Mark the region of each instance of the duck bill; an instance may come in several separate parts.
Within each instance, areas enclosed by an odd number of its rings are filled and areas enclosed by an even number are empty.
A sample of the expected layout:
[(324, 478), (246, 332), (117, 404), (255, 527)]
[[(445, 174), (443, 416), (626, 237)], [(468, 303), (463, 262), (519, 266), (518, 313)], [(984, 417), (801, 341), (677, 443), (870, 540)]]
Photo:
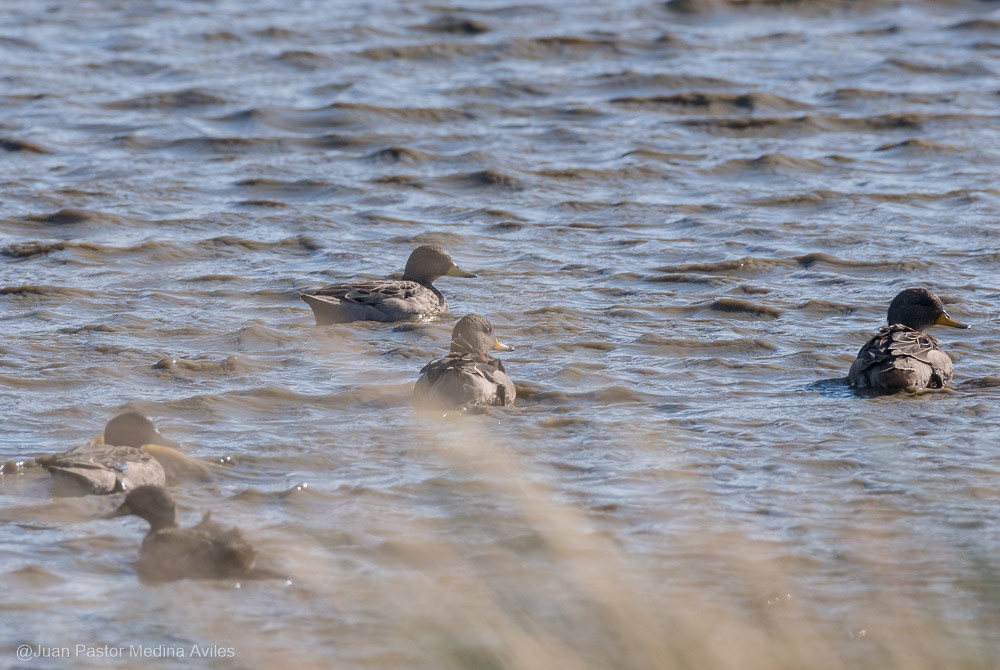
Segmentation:
[(957, 321), (953, 319), (946, 313), (942, 313), (936, 320), (934, 324), (944, 326), (962, 329), (968, 329), (972, 326)]
[(493, 346), (493, 349), (497, 351), (513, 351), (515, 347), (506, 345), (499, 341), (499, 339), (495, 339)]
[(103, 519), (110, 519), (125, 516), (132, 514), (132, 511), (127, 502), (125, 502), (120, 506), (116, 509), (104, 515)]
[(468, 272), (463, 270), (456, 265), (453, 265), (446, 273), (446, 275), (451, 276), (466, 278), (475, 278), (478, 276), (474, 273)]

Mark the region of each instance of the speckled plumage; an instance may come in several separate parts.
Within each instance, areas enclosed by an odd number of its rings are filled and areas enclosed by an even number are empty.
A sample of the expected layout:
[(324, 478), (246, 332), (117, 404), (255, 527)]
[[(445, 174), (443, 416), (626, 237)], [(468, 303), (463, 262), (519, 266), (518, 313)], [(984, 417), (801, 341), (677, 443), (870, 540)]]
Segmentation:
[(953, 365), (949, 356), (942, 351), (936, 339), (921, 330), (935, 324), (959, 328), (969, 328), (948, 316), (939, 298), (927, 289), (910, 288), (898, 294), (890, 305), (887, 319), (888, 325), (882, 327), (861, 349), (849, 372), (848, 381), (855, 388), (881, 393), (892, 393), (898, 391), (943, 388), (953, 377)]
[(91, 444), (75, 447), (63, 453), (39, 457), (35, 460), (55, 478), (54, 493), (65, 496), (114, 493), (147, 484), (166, 484), (166, 473), (161, 463), (155, 458), (142, 450), (143, 445), (156, 444), (168, 447), (176, 444), (159, 433), (150, 419), (136, 412), (128, 412), (111, 419), (104, 430), (104, 444)]
[(468, 277), (476, 276), (457, 267), (447, 252), (440, 247), (425, 245), (414, 250), (408, 259), (402, 280), (357, 281), (331, 285), (301, 293), (300, 298), (311, 306), (318, 325), (363, 321), (391, 322), (430, 317), (447, 312), (448, 306), (443, 294), (433, 286), (433, 281), (445, 275)]
[(492, 325), (485, 318), (478, 315), (467, 315), (458, 322), (453, 330), (450, 354), (429, 363), (421, 369), (419, 378), (414, 387), (414, 401), (421, 405), (440, 407), (454, 407), (476, 405), (510, 406), (514, 403), (516, 392), (513, 382), (507, 375), (502, 362), (490, 356), (489, 350), (511, 350), (494, 336)]

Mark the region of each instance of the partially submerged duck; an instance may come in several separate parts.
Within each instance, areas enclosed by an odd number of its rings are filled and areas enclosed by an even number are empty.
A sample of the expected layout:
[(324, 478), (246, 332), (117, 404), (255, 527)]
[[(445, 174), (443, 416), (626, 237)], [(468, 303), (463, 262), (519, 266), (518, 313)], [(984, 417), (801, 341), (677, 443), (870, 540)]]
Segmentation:
[(210, 474), (206, 465), (190, 459), (177, 450), (177, 443), (162, 435), (149, 418), (137, 412), (127, 412), (114, 418), (107, 423), (101, 443), (82, 445), (59, 454), (38, 457), (35, 462), (45, 468), (55, 479), (55, 494), (64, 496), (113, 493), (148, 484), (157, 485), (184, 478), (207, 479)]
[(888, 308), (887, 325), (880, 328), (877, 334), (862, 347), (849, 372), (848, 381), (852, 387), (882, 393), (893, 393), (898, 391), (941, 388), (950, 381), (953, 375), (952, 361), (940, 348), (935, 338), (921, 331), (933, 325), (940, 325), (963, 329), (971, 327), (951, 318), (945, 310), (940, 299), (931, 291), (923, 288), (908, 288), (898, 294)]
[(492, 325), (486, 318), (472, 313), (461, 318), (453, 329), (450, 354), (429, 363), (421, 369), (419, 378), (414, 387), (414, 401), (419, 404), (441, 407), (454, 407), (474, 405), (510, 406), (514, 403), (516, 391), (513, 383), (506, 373), (502, 362), (490, 356), (490, 350), (511, 351), (512, 347), (502, 344), (495, 336)]
[(223, 527), (210, 520), (210, 512), (206, 512), (198, 525), (185, 529), (177, 526), (175, 501), (162, 486), (144, 485), (129, 491), (123, 504), (105, 518), (136, 515), (150, 523), (150, 529), (143, 541), (136, 568), (141, 580), (148, 582), (159, 582), (183, 579), (255, 578), (254, 568), (258, 553), (243, 539), (240, 529)]
[(459, 269), (446, 250), (438, 246), (423, 245), (414, 250), (409, 257), (401, 280), (356, 281), (332, 285), (300, 293), (300, 298), (312, 307), (317, 325), (363, 321), (391, 322), (433, 316), (447, 311), (447, 302), (439, 290), (433, 286), (433, 281), (445, 275), (469, 278), (475, 278), (476, 274)]

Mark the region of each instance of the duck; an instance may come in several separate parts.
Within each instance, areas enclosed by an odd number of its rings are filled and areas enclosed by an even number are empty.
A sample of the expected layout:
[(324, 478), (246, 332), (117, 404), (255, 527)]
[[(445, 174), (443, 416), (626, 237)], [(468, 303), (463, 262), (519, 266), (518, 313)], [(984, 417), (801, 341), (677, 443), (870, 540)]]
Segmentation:
[(409, 256), (401, 280), (354, 281), (326, 286), (299, 294), (300, 298), (311, 307), (318, 326), (359, 321), (393, 322), (431, 317), (447, 312), (447, 302), (441, 292), (432, 283), (444, 275), (474, 279), (477, 274), (463, 270), (456, 265), (449, 253), (440, 246), (423, 245), (416, 248)]
[(211, 521), (211, 512), (205, 512), (200, 523), (190, 528), (180, 528), (176, 522), (176, 503), (166, 489), (158, 485), (141, 485), (127, 492), (124, 503), (104, 517), (109, 519), (129, 515), (135, 515), (147, 521), (151, 526), (142, 543), (136, 568), (141, 581), (151, 583), (190, 579), (205, 579), (254, 578), (258, 553), (244, 540), (240, 529), (224, 527)]
[(906, 391), (943, 388), (953, 377), (953, 365), (949, 356), (942, 351), (936, 339), (922, 331), (931, 326), (938, 325), (967, 330), (970, 326), (955, 320), (948, 315), (939, 297), (926, 288), (907, 288), (894, 297), (888, 308), (887, 323), (860, 350), (849, 371), (848, 382), (853, 388), (884, 394)]
[(414, 387), (414, 400), (417, 405), (452, 408), (478, 405), (493, 406), (512, 406), (516, 397), (516, 388), (506, 373), (503, 363), (490, 355), (489, 351), (512, 351), (513, 347), (501, 343), (495, 335), (492, 324), (482, 315), (470, 314), (461, 318), (454, 326), (448, 355), (430, 362), (421, 369), (419, 378)]
[(182, 479), (209, 479), (210, 472), (205, 464), (192, 460), (177, 450), (178, 444), (160, 433), (150, 418), (138, 412), (130, 411), (114, 417), (106, 424), (102, 439), (96, 443), (77, 446), (65, 452), (36, 458), (35, 463), (46, 469), (54, 477), (54, 493), (58, 496), (98, 495), (116, 493), (147, 484), (160, 485)]

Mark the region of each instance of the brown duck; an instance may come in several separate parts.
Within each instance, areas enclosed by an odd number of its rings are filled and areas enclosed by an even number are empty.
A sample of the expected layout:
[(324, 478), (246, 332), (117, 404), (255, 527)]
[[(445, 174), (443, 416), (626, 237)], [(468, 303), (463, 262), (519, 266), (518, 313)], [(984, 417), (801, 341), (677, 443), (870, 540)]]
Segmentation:
[(474, 405), (487, 405), (508, 406), (514, 403), (516, 391), (513, 383), (506, 373), (502, 362), (490, 356), (490, 350), (511, 351), (512, 347), (502, 344), (495, 336), (492, 325), (486, 318), (472, 313), (463, 317), (454, 327), (449, 354), (424, 366), (414, 388), (414, 401), (419, 404), (440, 407), (456, 407)]
[(950, 381), (953, 375), (953, 365), (950, 357), (941, 350), (936, 339), (921, 331), (935, 324), (964, 329), (970, 326), (952, 319), (945, 310), (939, 298), (932, 291), (922, 288), (908, 288), (897, 294), (888, 308), (887, 323), (861, 349), (849, 372), (848, 381), (852, 387), (882, 393), (893, 393), (899, 391), (941, 388)]
[(159, 582), (183, 579), (205, 579), (256, 578), (254, 567), (258, 554), (242, 537), (242, 532), (235, 528), (226, 528), (210, 521), (210, 512), (206, 512), (198, 525), (185, 529), (177, 527), (175, 501), (161, 486), (143, 485), (129, 491), (123, 504), (106, 517), (111, 518), (128, 515), (137, 515), (150, 523), (150, 530), (143, 541), (136, 567), (140, 578), (147, 582)]
[(459, 269), (446, 250), (438, 246), (423, 245), (414, 250), (409, 257), (401, 280), (356, 281), (331, 285), (301, 293), (300, 298), (312, 307), (317, 325), (362, 321), (393, 322), (433, 316), (447, 311), (447, 302), (441, 292), (433, 285), (433, 281), (445, 275), (469, 278), (476, 278), (476, 274)]
[(149, 418), (137, 412), (127, 412), (114, 418), (107, 423), (101, 443), (81, 445), (59, 454), (42, 456), (34, 460), (54, 477), (54, 494), (62, 496), (115, 493), (146, 484), (163, 484), (181, 479), (209, 479), (210, 473), (207, 466), (189, 458), (176, 449), (177, 443), (161, 434)]

